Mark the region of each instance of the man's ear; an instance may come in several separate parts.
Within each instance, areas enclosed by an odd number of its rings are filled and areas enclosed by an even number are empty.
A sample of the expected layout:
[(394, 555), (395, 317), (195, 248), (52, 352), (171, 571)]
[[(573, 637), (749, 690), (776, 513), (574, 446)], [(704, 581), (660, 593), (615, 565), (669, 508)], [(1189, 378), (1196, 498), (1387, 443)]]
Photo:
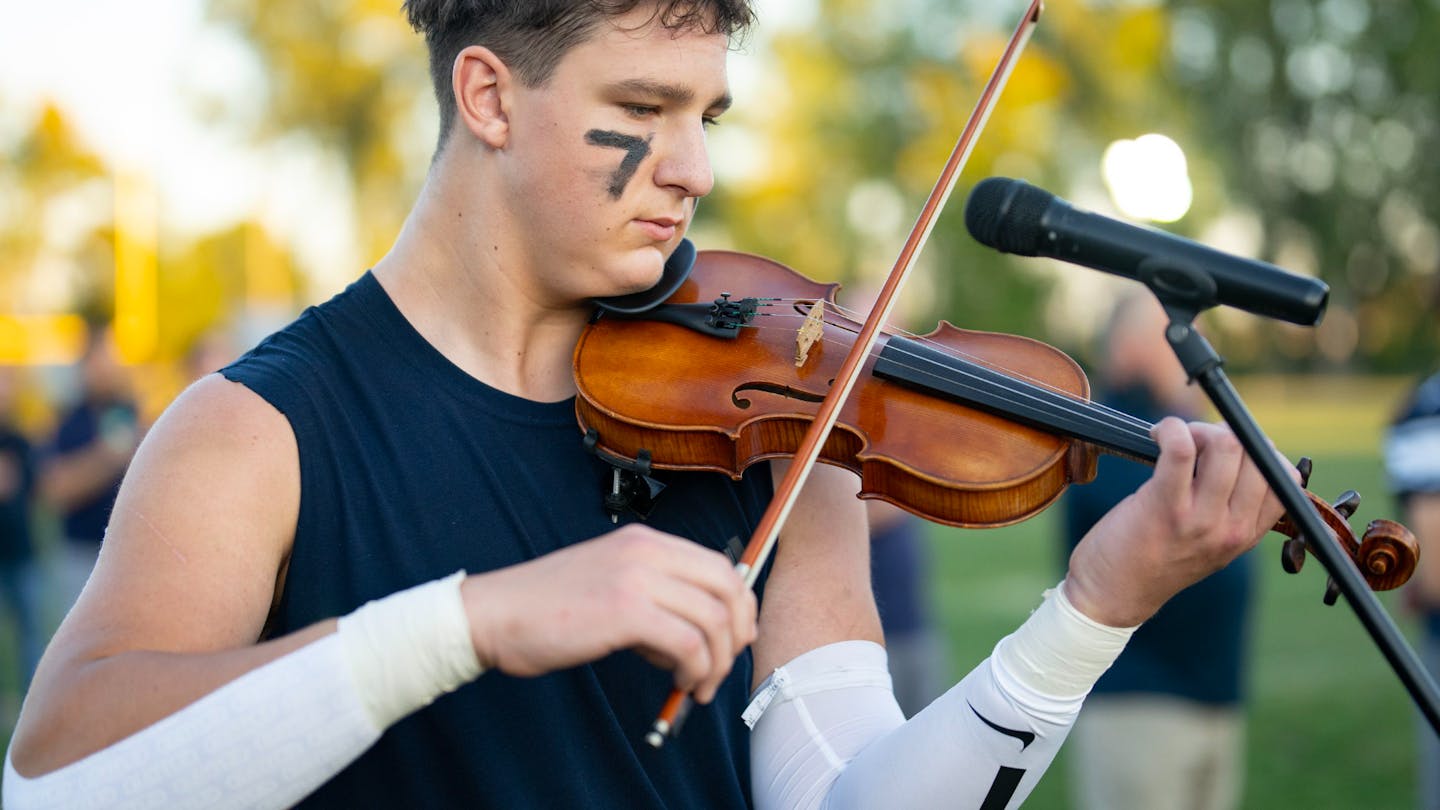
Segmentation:
[(466, 128), (472, 135), (493, 148), (503, 148), (508, 140), (508, 116), (512, 75), (503, 61), (490, 49), (475, 44), (463, 49), (457, 54), (452, 71), (452, 87), (457, 107), (456, 123)]

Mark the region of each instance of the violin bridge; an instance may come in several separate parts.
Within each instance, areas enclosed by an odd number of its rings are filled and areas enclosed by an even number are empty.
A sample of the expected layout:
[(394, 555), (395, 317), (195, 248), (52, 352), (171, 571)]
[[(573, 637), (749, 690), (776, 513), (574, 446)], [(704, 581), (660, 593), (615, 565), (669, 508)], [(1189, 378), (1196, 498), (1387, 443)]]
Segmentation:
[(797, 368), (803, 367), (808, 359), (810, 349), (823, 338), (825, 304), (823, 300), (817, 300), (797, 332), (795, 363)]

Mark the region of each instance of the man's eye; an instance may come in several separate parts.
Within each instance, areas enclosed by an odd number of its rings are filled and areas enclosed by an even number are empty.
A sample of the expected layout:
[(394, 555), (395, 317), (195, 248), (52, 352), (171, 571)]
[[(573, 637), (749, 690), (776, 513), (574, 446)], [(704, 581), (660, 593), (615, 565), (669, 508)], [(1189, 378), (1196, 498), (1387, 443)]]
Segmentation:
[(717, 126), (720, 122), (717, 116), (712, 116), (708, 115), (702, 117), (702, 125), (707, 129)]
[(634, 117), (641, 118), (648, 117), (658, 113), (658, 108), (654, 106), (635, 104), (624, 104), (623, 107), (627, 113)]

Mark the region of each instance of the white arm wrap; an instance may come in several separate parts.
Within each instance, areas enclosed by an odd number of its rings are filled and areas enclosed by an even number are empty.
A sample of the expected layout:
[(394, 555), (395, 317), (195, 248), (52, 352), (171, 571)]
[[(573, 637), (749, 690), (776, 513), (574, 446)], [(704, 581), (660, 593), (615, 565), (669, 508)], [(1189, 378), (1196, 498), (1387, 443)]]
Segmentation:
[(471, 640), (469, 623), (460, 594), (465, 571), (366, 604), (338, 621), (338, 634), (362, 700), (374, 723), (382, 729), (477, 677), (483, 671)]
[(179, 711), (114, 744), (59, 770), (33, 778), (20, 777), (6, 755), (2, 804), (12, 810), (47, 808), (278, 808), (293, 806), (368, 749), (389, 724), (480, 673), (459, 597), (460, 573), (370, 603), (340, 621), (340, 630), (247, 673)]
[(1035, 786), (1063, 742), (1089, 689), (1119, 653), (1133, 630), (1104, 627), (1081, 615), (1056, 588), (1025, 624), (998, 644), (995, 652), (958, 684), (907, 723), (893, 698), (883, 648), (870, 642), (848, 641), (813, 650), (780, 667), (761, 687), (744, 717), (752, 727), (751, 750), (752, 792), (758, 809), (907, 807), (954, 807), (994, 809), (1018, 806)]

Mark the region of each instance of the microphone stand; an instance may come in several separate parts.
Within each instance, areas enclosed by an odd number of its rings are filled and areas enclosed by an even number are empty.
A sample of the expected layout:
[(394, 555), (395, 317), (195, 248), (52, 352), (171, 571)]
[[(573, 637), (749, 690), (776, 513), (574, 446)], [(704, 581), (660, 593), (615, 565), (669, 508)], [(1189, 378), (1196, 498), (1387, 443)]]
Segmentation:
[(1216, 285), (1208, 274), (1180, 263), (1169, 263), (1147, 260), (1140, 265), (1138, 277), (1157, 296), (1171, 320), (1164, 335), (1192, 381), (1198, 382), (1280, 500), (1291, 520), (1301, 529), (1308, 549), (1320, 560), (1430, 724), (1440, 734), (1440, 690), (1381, 605), (1336, 537), (1329, 531), (1299, 485), (1291, 477), (1221, 368), (1223, 360), (1192, 324), (1196, 315), (1216, 304)]

